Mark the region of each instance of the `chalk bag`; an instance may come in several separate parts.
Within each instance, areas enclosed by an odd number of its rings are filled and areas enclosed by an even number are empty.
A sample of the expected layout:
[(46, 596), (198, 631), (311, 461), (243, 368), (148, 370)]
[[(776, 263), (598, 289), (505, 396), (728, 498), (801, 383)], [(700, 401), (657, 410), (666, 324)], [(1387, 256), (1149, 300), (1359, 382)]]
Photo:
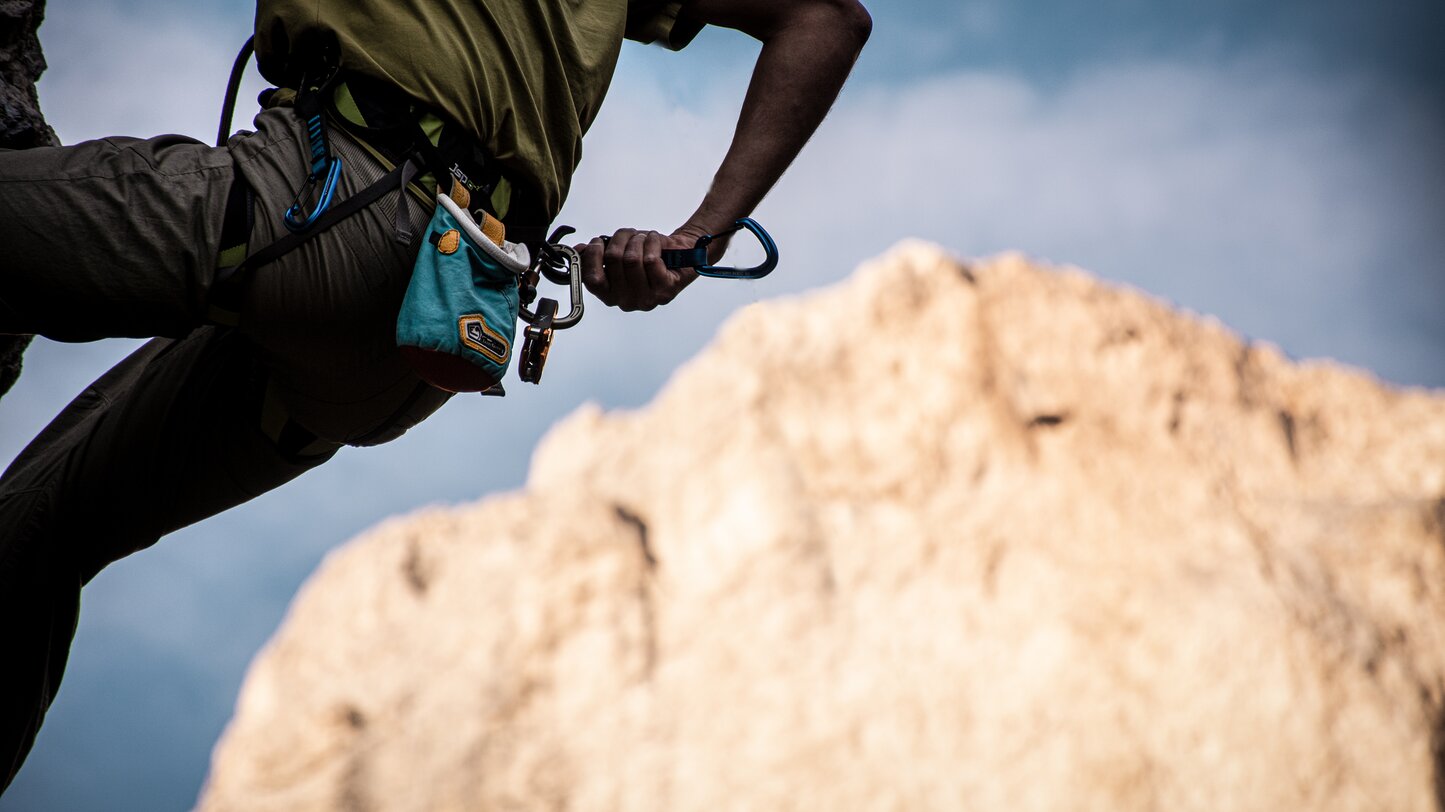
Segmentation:
[(481, 211), (482, 224), (446, 194), (438, 195), (438, 204), (422, 244), (398, 318), (397, 341), (400, 351), (419, 376), (434, 386), (451, 392), (482, 392), (501, 382), (511, 359), (519, 309), (518, 280), (531, 261), (525, 245), (505, 242), (502, 224)]

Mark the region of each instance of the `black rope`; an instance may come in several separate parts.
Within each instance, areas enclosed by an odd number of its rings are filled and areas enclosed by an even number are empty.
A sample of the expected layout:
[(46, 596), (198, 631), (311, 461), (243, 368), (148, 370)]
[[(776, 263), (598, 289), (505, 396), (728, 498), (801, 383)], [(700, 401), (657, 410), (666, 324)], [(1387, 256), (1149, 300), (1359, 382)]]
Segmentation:
[(216, 146), (224, 147), (231, 133), (231, 126), (240, 83), (246, 66), (254, 50), (254, 35), (245, 42), (237, 56), (231, 72), (221, 114)]

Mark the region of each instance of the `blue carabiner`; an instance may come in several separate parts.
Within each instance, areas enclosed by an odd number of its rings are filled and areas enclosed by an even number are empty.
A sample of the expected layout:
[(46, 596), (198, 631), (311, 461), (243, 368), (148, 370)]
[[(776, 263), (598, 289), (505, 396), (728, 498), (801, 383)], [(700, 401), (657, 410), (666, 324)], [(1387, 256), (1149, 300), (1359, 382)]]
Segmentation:
[[(325, 163), (324, 176), (312, 174), (306, 180), (291, 207), (284, 212), (283, 223), (287, 229), (295, 233), (302, 233), (310, 229), (331, 205), (342, 170), (342, 160), (340, 156), (334, 156)], [(309, 214), (305, 212), (302, 202), (308, 191), (319, 182), (321, 187), (315, 207)]]
[[(770, 234), (756, 221), (751, 218), (740, 218), (731, 227), (717, 234), (701, 236), (693, 249), (668, 249), (662, 251), (662, 258), (667, 267), (673, 269), (692, 268), (700, 275), (716, 278), (735, 279), (760, 279), (772, 272), (777, 267), (779, 256), (777, 246)], [(715, 266), (708, 264), (707, 246), (718, 237), (733, 233), (744, 228), (758, 239), (766, 254), (764, 262), (752, 268), (741, 269), (733, 267)]]

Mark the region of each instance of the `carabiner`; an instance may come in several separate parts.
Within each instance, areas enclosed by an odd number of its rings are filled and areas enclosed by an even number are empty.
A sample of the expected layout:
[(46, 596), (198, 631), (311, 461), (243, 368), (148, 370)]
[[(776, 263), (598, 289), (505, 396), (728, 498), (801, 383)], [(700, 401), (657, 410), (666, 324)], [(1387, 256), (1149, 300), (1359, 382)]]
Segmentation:
[[(558, 242), (574, 230), (563, 225), (557, 229), (549, 240), (537, 252), (530, 267), (519, 279), (519, 318), (527, 324), (519, 373), (524, 382), (539, 384), (546, 364), (555, 331), (573, 326), (581, 320), (584, 310), (584, 302), (581, 261), (575, 249)], [(536, 286), (542, 276), (555, 283), (568, 285), (571, 309), (567, 316), (557, 319), (558, 301), (548, 298), (539, 299), (535, 311), (528, 307), (536, 297)]]
[(580, 264), (576, 263), (575, 257), (554, 249), (562, 247), (560, 241), (577, 230), (572, 227), (563, 225), (556, 228), (542, 248), (540, 254), (540, 260), (537, 264), (538, 269), (551, 283), (559, 285), (567, 285), (571, 283), (572, 268), (577, 267), (580, 275)]
[[(342, 160), (339, 155), (328, 159), (326, 163), (323, 176), (309, 175), (299, 191), (293, 203), (284, 213), (283, 223), (290, 232), (303, 233), (312, 227), (331, 205), (342, 170)], [(308, 215), (303, 208), (303, 202), (311, 189), (317, 185), (319, 181), (321, 187), (315, 207)]]
[[(578, 323), (582, 318), (584, 311), (584, 300), (582, 276), (582, 265), (577, 253), (572, 247), (556, 243), (549, 243), (540, 250), (535, 258), (532, 273), (539, 270), (550, 279), (565, 279), (569, 287), (570, 310), (567, 316), (553, 319), (550, 325), (552, 329), (566, 329)], [(538, 312), (532, 312), (524, 303), (519, 309), (519, 317), (529, 324), (537, 324), (541, 319), (539, 305)]]
[[(731, 227), (717, 234), (701, 236), (693, 249), (666, 249), (662, 251), (662, 258), (666, 266), (671, 269), (693, 268), (699, 275), (717, 278), (736, 279), (760, 279), (772, 272), (777, 267), (779, 256), (777, 246), (770, 234), (756, 221), (751, 218), (740, 218)], [(714, 239), (745, 228), (758, 239), (766, 254), (764, 261), (756, 267), (744, 269), (709, 265), (707, 247)]]

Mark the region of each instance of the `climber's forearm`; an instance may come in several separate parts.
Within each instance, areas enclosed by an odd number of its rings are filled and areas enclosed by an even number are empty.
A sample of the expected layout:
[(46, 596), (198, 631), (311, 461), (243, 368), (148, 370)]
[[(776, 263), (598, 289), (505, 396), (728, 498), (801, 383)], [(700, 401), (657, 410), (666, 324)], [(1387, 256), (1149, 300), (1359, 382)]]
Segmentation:
[[(667, 268), (660, 255), (664, 249), (691, 249), (702, 235), (723, 233), (737, 219), (751, 214), (821, 123), (839, 92), (871, 30), (871, 18), (858, 0), (684, 0), (682, 14), (689, 22), (736, 28), (764, 42), (730, 147), (697, 211), (672, 234), (627, 228), (578, 246), (586, 285), (602, 302), (627, 310), (648, 310), (670, 302), (697, 277), (694, 270)], [(727, 236), (712, 242), (709, 256), (716, 262), (727, 243)]]
[(854, 0), (694, 0), (684, 5), (683, 14), (698, 22), (738, 29), (764, 42), (742, 109), (734, 138), (701, 205), (680, 231), (715, 234), (740, 217), (749, 216), (803, 147), (829, 111), (871, 30), (871, 19), (862, 5)]

